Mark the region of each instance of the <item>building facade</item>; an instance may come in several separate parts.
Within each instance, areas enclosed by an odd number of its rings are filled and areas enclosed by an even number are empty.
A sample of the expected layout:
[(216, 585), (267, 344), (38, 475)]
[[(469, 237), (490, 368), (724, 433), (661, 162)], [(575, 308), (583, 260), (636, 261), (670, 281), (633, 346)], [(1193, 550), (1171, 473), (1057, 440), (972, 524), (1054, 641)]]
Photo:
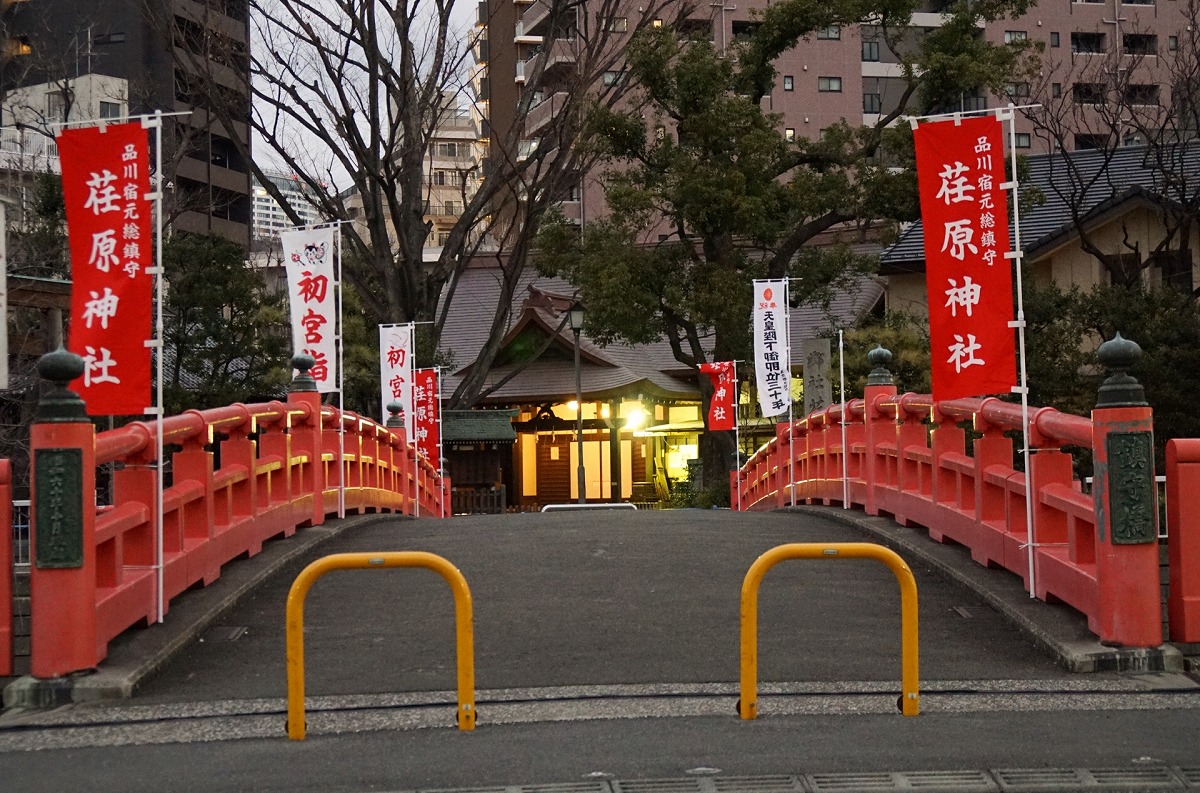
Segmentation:
[[(1171, 95), (1176, 56), (1194, 42), (1187, 4), (1172, 0), (1102, 1), (1043, 0), (1021, 17), (980, 26), (980, 35), (992, 43), (1030, 42), (1041, 47), (1039, 72), (992, 93), (981, 87), (941, 110), (970, 112), (1006, 106), (1042, 105), (1017, 112), (1015, 144), (1020, 152), (1033, 154), (1145, 142), (1145, 130), (1162, 126)], [(690, 36), (708, 39), (722, 51), (753, 30), (767, 1), (698, 4), (684, 19), (671, 19), (681, 6), (670, 2), (651, 11), (649, 4), (626, 2), (609, 18), (583, 20), (556, 11), (558, 5), (544, 0), (488, 0), (479, 7), (481, 34), (475, 82), (483, 124), (490, 132), (491, 157), (520, 156), (498, 150), (514, 127), (522, 127), (525, 148), (544, 145), (538, 138), (564, 103), (564, 93), (584, 79), (580, 66), (581, 29), (600, 27), (619, 36), (643, 25), (673, 24)], [(764, 110), (780, 115), (780, 133), (789, 139), (816, 139), (834, 123), (874, 124), (898, 107), (906, 91), (901, 60), (877, 27), (857, 25), (819, 30), (777, 59), (775, 86), (764, 99)], [(581, 173), (578, 190), (562, 197), (563, 214), (580, 223), (600, 210), (604, 196), (595, 177)], [(897, 49), (943, 25), (944, 0), (930, 0), (894, 42)], [(523, 93), (533, 91), (533, 106), (523, 120), (517, 110)], [(619, 63), (599, 76), (599, 82), (622, 79)]]
[[(164, 0), (160, 3), (146, 3), (141, 0), (96, 0), (87, 4), (71, 0), (40, 0), (36, 2), (4, 2), (3, 17), (5, 40), (0, 85), (7, 96), (23, 87), (57, 85), (57, 98), (52, 90), (41, 96), (29, 96), (29, 110), (43, 115), (47, 124), (81, 118), (69, 109), (87, 81), (121, 80), (125, 83), (124, 111), (131, 116), (159, 111), (175, 114), (164, 120), (164, 163), (173, 230), (217, 234), (247, 247), (251, 241), (252, 199), (249, 163), (241, 152), (249, 150), (250, 99), (247, 92), (249, 17), (245, 0)], [(209, 97), (217, 95), (232, 121), (221, 123)], [(116, 109), (98, 104), (96, 119)], [(201, 88), (210, 79), (219, 87), (215, 91)]]
[[(255, 249), (278, 246), (278, 236), (280, 232), (293, 229), (295, 225), (288, 217), (283, 208), (261, 183), (256, 183), (253, 201), (252, 230)], [(288, 205), (301, 219), (301, 225), (320, 223), (320, 213), (306, 195), (304, 184), (294, 175), (268, 171), (263, 174), (279, 189)]]

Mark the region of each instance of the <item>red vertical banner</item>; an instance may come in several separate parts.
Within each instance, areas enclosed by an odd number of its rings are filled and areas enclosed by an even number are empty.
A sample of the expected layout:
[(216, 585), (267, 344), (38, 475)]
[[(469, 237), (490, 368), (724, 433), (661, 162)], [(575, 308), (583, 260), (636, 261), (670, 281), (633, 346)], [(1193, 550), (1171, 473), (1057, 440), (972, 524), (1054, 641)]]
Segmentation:
[(436, 467), (440, 467), (440, 414), (438, 372), (436, 369), (418, 369), (413, 371), (412, 402), (412, 411), (415, 440), (418, 449)]
[(57, 137), (71, 257), (72, 293), (68, 349), (84, 358), (85, 373), (73, 386), (81, 393), (90, 415), (140, 415), (150, 404), (151, 377), (150, 354), (153, 278), (146, 270), (153, 264), (153, 236), (150, 222), (148, 134), (139, 122), (63, 130)]
[(1009, 232), (1002, 125), (993, 115), (920, 124), (914, 131), (921, 214), (923, 223), (930, 330), (933, 398), (940, 400), (1009, 392), (1016, 381), (1014, 332), (1008, 323), (1014, 318)]
[(707, 429), (712, 430), (729, 430), (736, 429), (736, 401), (737, 392), (734, 365), (732, 361), (700, 364), (698, 368), (701, 373), (707, 374), (713, 384), (713, 393), (708, 414)]

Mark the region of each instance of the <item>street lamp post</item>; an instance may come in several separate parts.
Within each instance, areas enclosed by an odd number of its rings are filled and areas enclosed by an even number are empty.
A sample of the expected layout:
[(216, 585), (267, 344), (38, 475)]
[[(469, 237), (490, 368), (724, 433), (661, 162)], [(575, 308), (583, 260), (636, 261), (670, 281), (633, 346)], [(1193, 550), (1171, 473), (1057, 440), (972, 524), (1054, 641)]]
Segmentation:
[(584, 309), (581, 303), (577, 301), (569, 308), (569, 323), (574, 335), (574, 352), (575, 374), (577, 417), (576, 435), (577, 447), (577, 478), (578, 502), (582, 504), (586, 502), (586, 492), (583, 443), (580, 343), (580, 333), (583, 325), (584, 315)]

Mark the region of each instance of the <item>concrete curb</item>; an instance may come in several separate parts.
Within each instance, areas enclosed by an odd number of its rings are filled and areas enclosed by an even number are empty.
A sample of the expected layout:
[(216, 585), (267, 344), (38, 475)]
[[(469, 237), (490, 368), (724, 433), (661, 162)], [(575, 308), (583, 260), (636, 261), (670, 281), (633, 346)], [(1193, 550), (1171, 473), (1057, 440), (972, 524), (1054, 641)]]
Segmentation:
[(59, 678), (41, 679), (30, 676), (19, 677), (3, 689), (4, 709), (20, 708), (41, 709), (75, 703), (131, 697), (139, 684), (170, 661), (264, 582), (289, 565), (348, 530), (384, 521), (413, 520), (410, 516), (387, 513), (374, 513), (352, 517), (298, 530), (290, 539), (266, 542), (261, 553), (249, 559), (238, 560), (223, 567), (220, 577), (212, 585), (194, 591), (171, 605), (168, 617), (162, 624), (127, 630), (110, 644), (107, 657), (97, 669)]
[(1169, 643), (1156, 648), (1134, 648), (1112, 647), (1101, 644), (1087, 628), (1085, 616), (1068, 606), (1041, 602), (1030, 597), (1019, 577), (1005, 570), (985, 568), (972, 560), (966, 548), (934, 541), (920, 530), (901, 526), (889, 518), (868, 516), (860, 510), (837, 510), (821, 506), (784, 507), (779, 511), (810, 512), (857, 527), (875, 537), (882, 544), (910, 559), (918, 559), (944, 577), (974, 592), (1037, 645), (1045, 650), (1067, 671), (1081, 673), (1108, 671), (1149, 672), (1155, 671), (1184, 672), (1184, 655)]

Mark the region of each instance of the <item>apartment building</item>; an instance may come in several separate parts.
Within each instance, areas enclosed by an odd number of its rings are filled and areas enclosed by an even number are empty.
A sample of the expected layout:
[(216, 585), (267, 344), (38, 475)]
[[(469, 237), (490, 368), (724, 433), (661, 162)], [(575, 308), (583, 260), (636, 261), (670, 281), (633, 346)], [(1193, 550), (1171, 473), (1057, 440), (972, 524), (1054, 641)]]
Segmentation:
[[(249, 17), (245, 0), (162, 0), (153, 4), (140, 0), (38, 0), (34, 2), (4, 1), (3, 8), (4, 47), (0, 70), (0, 88), (6, 95), (29, 86), (56, 84), (60, 89), (57, 101), (51, 91), (32, 103), (47, 115), (46, 121), (65, 121), (58, 116), (66, 105), (62, 89), (72, 90), (88, 77), (121, 79), (126, 85), (122, 111), (132, 115), (156, 112), (188, 114), (168, 117), (163, 125), (168, 199), (174, 203), (172, 226), (177, 231), (214, 233), (249, 246), (252, 215), (250, 168), (233, 141), (248, 142), (250, 101), (244, 86), (248, 67)], [(220, 124), (203, 90), (201, 73), (216, 80), (233, 122)], [(100, 104), (97, 117), (112, 109)]]
[[(1017, 114), (1015, 147), (1030, 154), (1144, 142), (1137, 129), (1157, 125), (1170, 101), (1171, 66), (1183, 40), (1191, 34), (1183, 0), (1100, 1), (1044, 0), (1021, 17), (981, 26), (981, 34), (990, 42), (1032, 41), (1043, 45), (1040, 74), (1006, 86), (1000, 94), (977, 90), (942, 110), (952, 112), (1041, 103), (1044, 109)], [(494, 149), (520, 121), (516, 110), (523, 91), (535, 91), (533, 108), (524, 121), (525, 148), (538, 145), (538, 138), (563, 103), (565, 89), (580, 80), (578, 64), (580, 21), (552, 13), (551, 0), (486, 0), (479, 5), (479, 25), (484, 28), (475, 83)], [(900, 60), (877, 27), (863, 25), (819, 30), (777, 61), (777, 83), (764, 101), (765, 110), (781, 115), (780, 132), (790, 139), (815, 138), (836, 122), (873, 124), (898, 106), (904, 90)], [(757, 12), (768, 6), (767, 0), (736, 3), (699, 3), (688, 18), (673, 24), (686, 26), (688, 35), (706, 37), (722, 50), (755, 28)], [(582, 175), (579, 194), (564, 196), (563, 211), (579, 222), (601, 198), (595, 182)], [(627, 1), (623, 15), (585, 22), (617, 34), (647, 23), (643, 5)], [(940, 26), (946, 0), (933, 0), (912, 18), (908, 39)], [(605, 71), (601, 80), (621, 79), (620, 71)], [(663, 24), (669, 7), (648, 24)], [(533, 75), (541, 75), (538, 86), (527, 85)], [(1029, 118), (1036, 112), (1040, 121), (1036, 126)]]
[[(261, 183), (256, 182), (253, 201), (253, 238), (256, 248), (277, 246), (279, 232), (290, 230), (295, 227), (280, 204)], [(301, 217), (302, 224), (315, 224), (320, 222), (320, 214), (307, 195), (303, 182), (295, 175), (269, 171), (264, 173), (268, 180), (279, 189), (290, 208)]]

